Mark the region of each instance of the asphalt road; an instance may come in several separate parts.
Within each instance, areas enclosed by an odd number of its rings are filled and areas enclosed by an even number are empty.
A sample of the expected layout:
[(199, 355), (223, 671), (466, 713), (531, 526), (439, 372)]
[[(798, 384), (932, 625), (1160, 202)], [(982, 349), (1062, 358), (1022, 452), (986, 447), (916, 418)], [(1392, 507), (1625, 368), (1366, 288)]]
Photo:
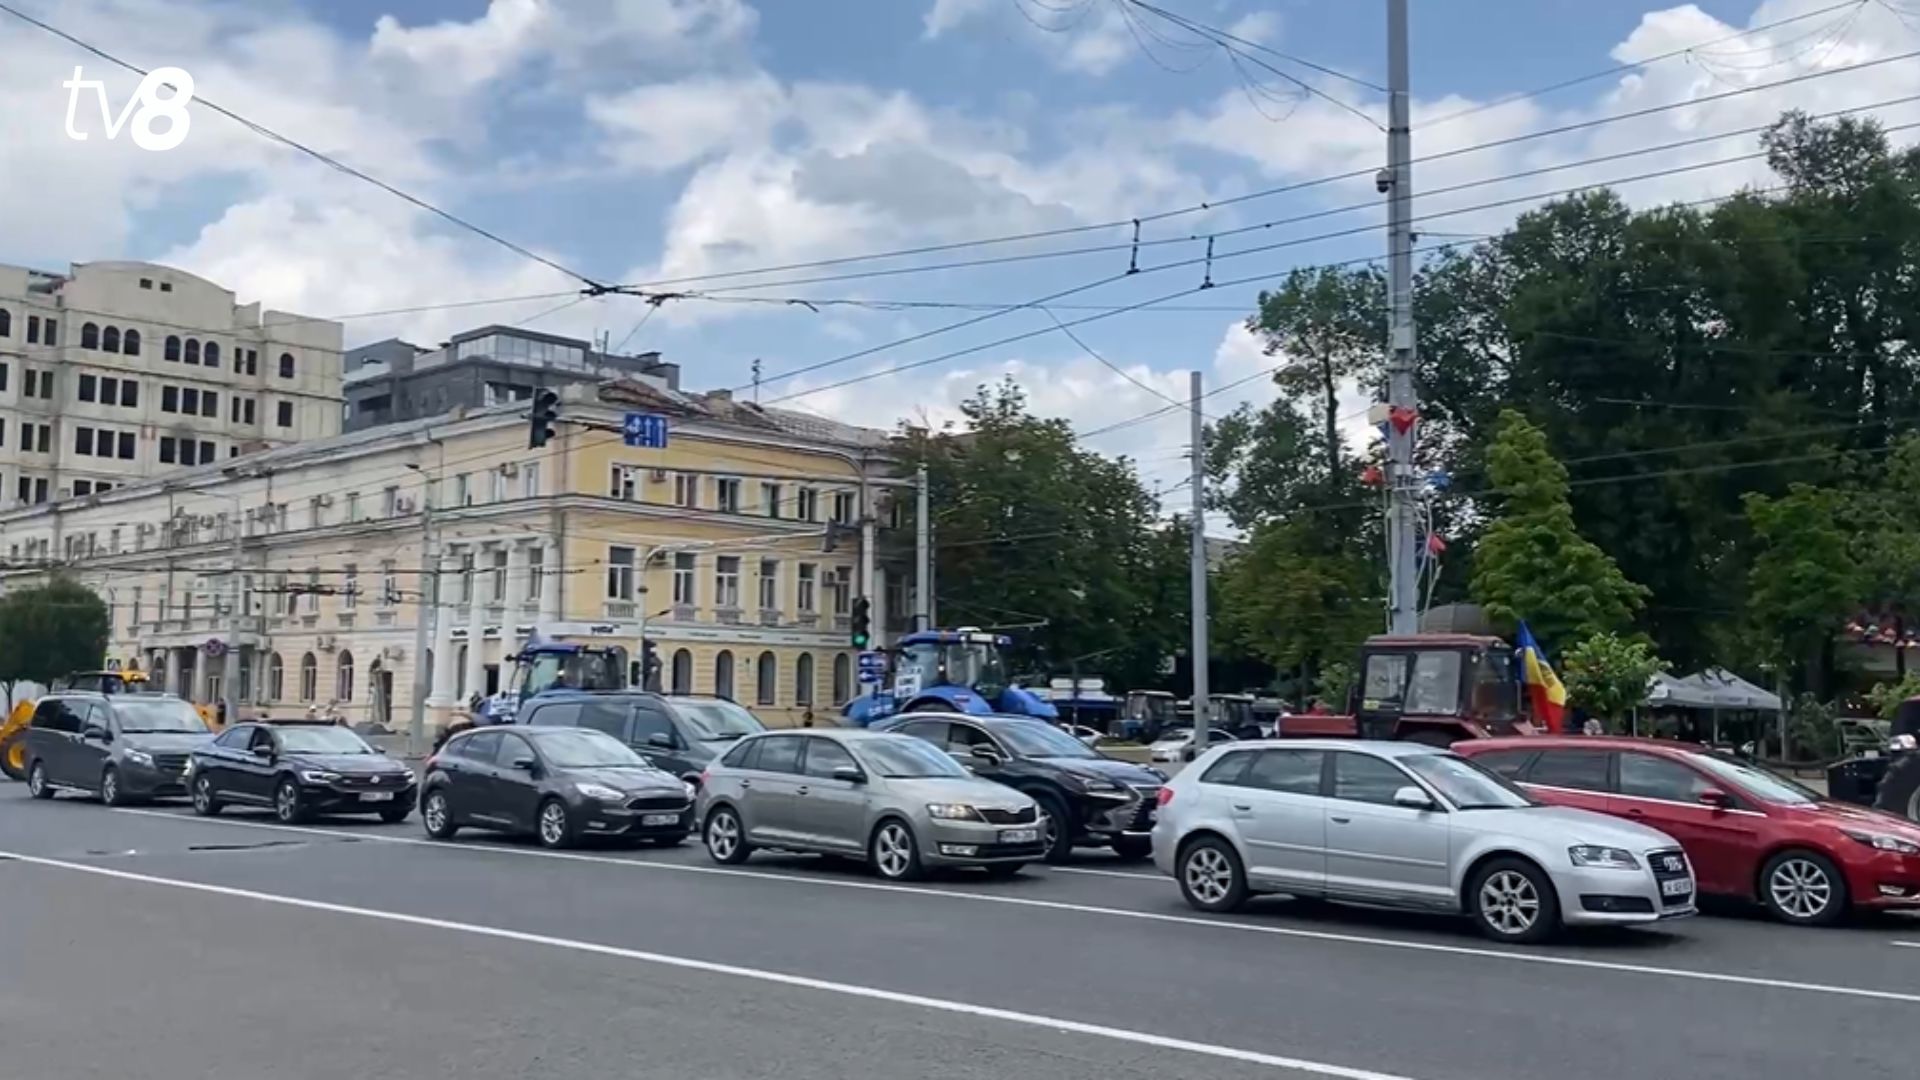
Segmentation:
[(743, 868), (716, 868), (699, 848), (549, 854), (527, 844), (470, 838), (434, 845), (417, 827), (338, 822), (291, 830), (241, 811), (207, 822), (174, 807), (120, 812), (70, 798), (36, 804), (8, 784), (0, 795), (0, 1075), (41, 1078), (522, 1077), (830, 1077), (838, 1079), (1274, 1077), (1610, 1080), (1620, 1076), (1901, 1078), (1920, 1074), (1920, 922), (1893, 918), (1829, 932), (1780, 927), (1736, 913), (1627, 932), (1585, 934), (1542, 950), (1497, 949), (1450, 920), (1274, 901), (1227, 919), (1196, 914), (1152, 870), (1091, 854), (1072, 868), (1034, 868), (1010, 883), (957, 873), (917, 886), (885, 886), (854, 868), (794, 857), (757, 856)]

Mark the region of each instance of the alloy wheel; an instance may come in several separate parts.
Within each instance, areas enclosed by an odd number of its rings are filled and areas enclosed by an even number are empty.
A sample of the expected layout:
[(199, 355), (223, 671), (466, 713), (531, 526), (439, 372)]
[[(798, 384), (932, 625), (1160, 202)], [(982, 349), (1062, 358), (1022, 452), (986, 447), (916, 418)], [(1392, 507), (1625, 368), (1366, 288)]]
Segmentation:
[(196, 779), (193, 790), (192, 803), (195, 811), (205, 815), (212, 806), (212, 798), (209, 778), (202, 776)]
[(1503, 935), (1518, 936), (1531, 929), (1539, 917), (1541, 901), (1533, 883), (1527, 876), (1514, 870), (1501, 870), (1489, 876), (1481, 887), (1479, 900), (1482, 918)]
[(1183, 869), (1183, 878), (1191, 894), (1205, 904), (1217, 904), (1227, 896), (1233, 881), (1233, 869), (1222, 852), (1211, 846), (1198, 846), (1190, 852)]
[(423, 809), (424, 826), (431, 832), (436, 834), (443, 831), (447, 823), (447, 814), (448, 810), (444, 796), (436, 791), (429, 795)]
[(30, 795), (36, 798), (46, 798), (48, 791), (48, 787), (43, 764), (36, 762), (31, 769), (28, 776), (28, 786)]
[(1046, 851), (1051, 851), (1057, 843), (1060, 829), (1058, 820), (1043, 802), (1039, 809), (1040, 827), (1040, 835)]
[(715, 859), (723, 862), (731, 858), (738, 848), (740, 840), (740, 828), (737, 818), (729, 812), (723, 811), (715, 814), (709, 822), (706, 833), (706, 841), (710, 852)]
[(558, 801), (550, 801), (542, 808), (539, 820), (540, 839), (549, 846), (558, 846), (564, 842), (567, 832), (567, 821), (565, 808)]
[(103, 775), (102, 779), (101, 796), (104, 803), (111, 806), (119, 804), (120, 798), (119, 783), (116, 769), (108, 769)]
[(888, 878), (897, 878), (909, 873), (913, 860), (913, 840), (905, 827), (896, 822), (890, 822), (882, 827), (875, 841), (875, 862), (882, 875)]
[(1780, 863), (1769, 878), (1768, 886), (1770, 895), (1776, 906), (1794, 918), (1811, 920), (1822, 914), (1833, 901), (1833, 884), (1825, 870), (1810, 860), (1799, 858), (1790, 858)]
[(298, 815), (298, 793), (292, 782), (284, 782), (276, 789), (275, 800), (276, 815), (282, 822), (293, 822)]

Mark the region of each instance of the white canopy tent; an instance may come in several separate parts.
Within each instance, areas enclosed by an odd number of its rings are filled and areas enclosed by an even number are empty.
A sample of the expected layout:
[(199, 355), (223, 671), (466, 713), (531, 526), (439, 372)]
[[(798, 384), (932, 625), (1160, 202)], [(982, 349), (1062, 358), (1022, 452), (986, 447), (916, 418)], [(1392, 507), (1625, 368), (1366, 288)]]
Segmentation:
[(1656, 674), (1650, 681), (1646, 704), (1651, 707), (1679, 708), (1709, 711), (1711, 715), (1712, 742), (1719, 743), (1719, 712), (1726, 711), (1782, 712), (1781, 698), (1722, 668), (1715, 667), (1680, 679), (1663, 672)]

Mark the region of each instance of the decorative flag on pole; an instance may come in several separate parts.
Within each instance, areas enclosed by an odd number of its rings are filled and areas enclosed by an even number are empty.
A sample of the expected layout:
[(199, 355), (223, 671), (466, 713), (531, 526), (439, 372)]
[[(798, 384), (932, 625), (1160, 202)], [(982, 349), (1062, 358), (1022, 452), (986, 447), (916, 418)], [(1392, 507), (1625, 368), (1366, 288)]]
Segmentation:
[(1515, 663), (1518, 674), (1527, 692), (1536, 723), (1550, 733), (1562, 731), (1566, 702), (1566, 692), (1525, 622), (1520, 621), (1515, 650)]

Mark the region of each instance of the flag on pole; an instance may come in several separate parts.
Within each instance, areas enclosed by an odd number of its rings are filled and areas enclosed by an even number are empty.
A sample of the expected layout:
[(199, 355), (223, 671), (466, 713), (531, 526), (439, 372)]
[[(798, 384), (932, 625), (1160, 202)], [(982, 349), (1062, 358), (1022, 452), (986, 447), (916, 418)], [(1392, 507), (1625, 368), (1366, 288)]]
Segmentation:
[(1523, 620), (1519, 625), (1515, 653), (1515, 663), (1529, 699), (1536, 723), (1550, 732), (1561, 732), (1566, 705), (1566, 692), (1527, 625)]

